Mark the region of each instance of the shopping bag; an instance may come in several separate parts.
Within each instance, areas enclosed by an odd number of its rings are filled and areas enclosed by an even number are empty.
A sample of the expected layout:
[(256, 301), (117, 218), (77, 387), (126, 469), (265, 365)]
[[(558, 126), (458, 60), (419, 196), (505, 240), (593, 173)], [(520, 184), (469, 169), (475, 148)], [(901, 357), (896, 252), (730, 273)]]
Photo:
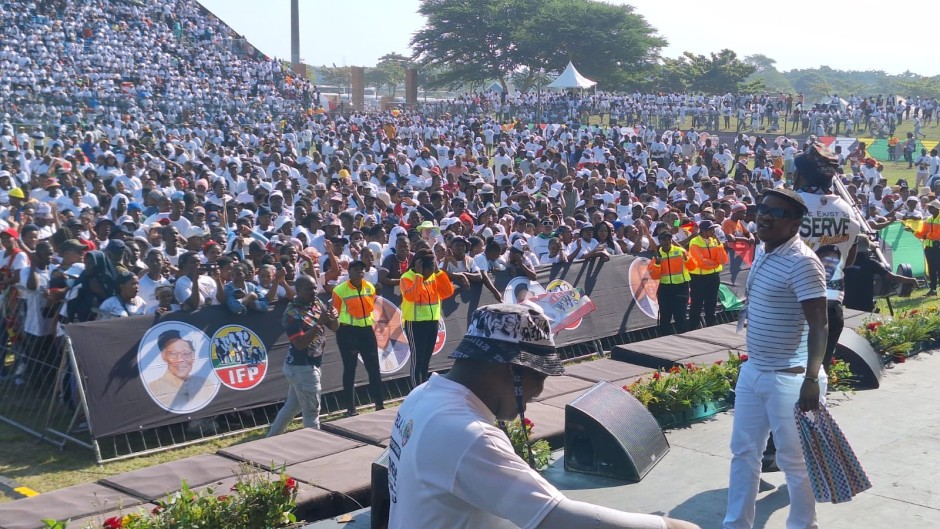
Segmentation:
[(807, 468), (815, 498), (819, 502), (841, 503), (849, 501), (856, 495), (872, 487), (871, 482), (841, 430), (825, 406), (821, 405), (816, 411), (802, 412), (797, 405), (795, 409), (795, 417)]

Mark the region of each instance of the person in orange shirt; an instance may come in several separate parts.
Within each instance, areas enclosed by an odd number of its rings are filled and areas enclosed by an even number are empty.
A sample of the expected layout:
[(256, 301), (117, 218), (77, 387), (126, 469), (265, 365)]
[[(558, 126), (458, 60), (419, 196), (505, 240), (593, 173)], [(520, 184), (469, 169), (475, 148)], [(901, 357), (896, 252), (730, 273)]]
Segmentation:
[(358, 415), (355, 404), (355, 379), (359, 356), (361, 357), (369, 376), (369, 392), (377, 410), (384, 409), (384, 402), (376, 336), (374, 330), (373, 310), (376, 298), (376, 287), (364, 279), (365, 263), (359, 259), (350, 263), (348, 267), (349, 279), (335, 287), (332, 292), (332, 304), (338, 314), (337, 343), (343, 363), (343, 394), (347, 404), (347, 417)]
[(696, 266), (691, 272), (689, 322), (689, 329), (694, 330), (700, 326), (703, 307), (706, 326), (711, 326), (717, 324), (716, 313), (717, 300), (720, 286), (720, 273), (728, 258), (724, 247), (715, 236), (715, 224), (709, 220), (704, 220), (699, 223), (699, 234), (691, 239), (689, 245), (690, 256)]
[(929, 290), (928, 295), (937, 295), (937, 285), (940, 278), (940, 201), (934, 199), (927, 206), (930, 216), (924, 219), (920, 227), (914, 235), (923, 241), (925, 256), (927, 263), (929, 278)]
[(412, 356), (411, 375), (413, 386), (416, 387), (427, 380), (430, 360), (437, 340), (441, 315), (441, 301), (453, 295), (454, 287), (446, 273), (439, 269), (433, 253), (427, 248), (417, 251), (412, 258), (409, 268), (400, 278), (400, 288), (402, 296), (401, 311)]

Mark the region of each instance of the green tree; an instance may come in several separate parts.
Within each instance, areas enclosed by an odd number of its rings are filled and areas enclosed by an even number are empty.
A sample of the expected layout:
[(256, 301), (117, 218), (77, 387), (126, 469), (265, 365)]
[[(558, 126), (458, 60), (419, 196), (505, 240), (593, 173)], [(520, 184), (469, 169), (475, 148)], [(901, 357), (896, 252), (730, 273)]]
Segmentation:
[(596, 81), (604, 88), (613, 89), (633, 88), (652, 72), (660, 51), (667, 43), (643, 17), (635, 13), (631, 5), (617, 5), (587, 0), (544, 0), (533, 13), (519, 22), (515, 34), (521, 54), (534, 73), (541, 67), (548, 71), (562, 72), (569, 61), (573, 62), (582, 75)]
[(427, 25), (412, 36), (411, 43), (416, 61), (426, 67), (441, 67), (433, 82), (443, 86), (454, 86), (466, 82), (483, 82), (489, 79), (499, 79), (505, 90), (507, 75), (519, 65), (517, 48), (512, 39), (514, 21), (522, 19), (526, 14), (518, 8), (523, 4), (536, 4), (531, 0), (485, 0), (478, 2), (467, 0), (423, 0), (418, 12), (427, 18)]
[(316, 76), (320, 84), (331, 86), (338, 86), (345, 92), (346, 88), (350, 86), (351, 82), (351, 67), (347, 66), (337, 67), (335, 63), (331, 66), (321, 66), (316, 69)]
[(677, 59), (663, 59), (660, 77), (665, 81), (672, 79), (674, 85), (678, 80), (689, 90), (711, 94), (715, 94), (731, 92), (749, 92), (761, 87), (759, 83), (747, 82), (748, 77), (756, 71), (758, 67), (740, 60), (732, 50), (724, 49), (716, 53), (711, 53), (707, 56), (685, 52)]
[(379, 58), (376, 66), (366, 70), (365, 77), (366, 83), (378, 87), (387, 87), (388, 95), (395, 97), (398, 86), (405, 81), (405, 69), (412, 66), (409, 58), (403, 55), (396, 53), (389, 53)]
[(631, 6), (615, 6), (592, 0), (423, 0), (419, 12), (428, 18), (427, 25), (416, 33), (411, 41), (415, 60), (423, 66), (443, 68), (436, 82), (452, 86), (464, 83), (480, 83), (495, 79), (505, 88), (510, 77), (521, 75), (523, 86), (532, 87), (536, 81), (535, 73), (541, 68), (560, 73), (571, 60), (584, 75), (597, 81), (605, 88), (624, 88), (624, 84), (648, 75), (660, 50), (666, 43), (642, 17), (636, 14)]

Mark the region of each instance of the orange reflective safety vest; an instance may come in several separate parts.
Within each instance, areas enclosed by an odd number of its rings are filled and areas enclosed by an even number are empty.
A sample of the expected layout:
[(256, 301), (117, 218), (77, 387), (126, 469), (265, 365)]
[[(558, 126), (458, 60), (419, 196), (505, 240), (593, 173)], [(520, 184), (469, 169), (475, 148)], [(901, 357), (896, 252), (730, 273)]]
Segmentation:
[(690, 259), (688, 252), (679, 246), (673, 244), (668, 252), (664, 252), (662, 248), (657, 249), (658, 253), (661, 260), (661, 264), (657, 265), (655, 259), (651, 260), (649, 264), (648, 269), (651, 278), (655, 280), (658, 279), (660, 284), (671, 285), (676, 285), (686, 283), (690, 281), (690, 271), (696, 268), (696, 263)]
[(695, 269), (690, 270), (691, 275), (707, 275), (721, 272), (723, 268), (722, 265), (728, 262), (727, 254), (723, 244), (713, 237), (706, 239), (699, 234), (691, 240), (689, 244), (689, 250), (690, 256), (695, 265)]
[(359, 327), (373, 327), (373, 311), (376, 295), (376, 287), (367, 281), (362, 280), (361, 289), (357, 289), (348, 281), (336, 286), (332, 293), (332, 303), (338, 314), (338, 323)]
[(915, 234), (916, 237), (923, 240), (925, 247), (940, 245), (937, 241), (940, 241), (940, 217), (929, 217), (924, 219), (920, 227)]
[(402, 294), (401, 311), (403, 321), (438, 321), (441, 316), (441, 301), (453, 295), (454, 287), (446, 273), (439, 271), (426, 278), (410, 269), (401, 275), (400, 288)]

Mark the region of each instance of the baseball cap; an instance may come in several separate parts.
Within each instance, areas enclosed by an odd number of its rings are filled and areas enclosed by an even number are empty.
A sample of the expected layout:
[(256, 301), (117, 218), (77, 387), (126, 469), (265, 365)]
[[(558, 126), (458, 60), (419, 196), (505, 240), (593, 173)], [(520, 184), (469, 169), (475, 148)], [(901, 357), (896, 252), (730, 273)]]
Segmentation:
[(541, 310), (533, 306), (501, 303), (478, 308), (472, 315), (465, 336), (449, 357), (456, 360), (465, 359), (491, 363), (512, 364), (528, 368), (548, 376), (564, 375), (564, 368), (556, 351), (549, 321)]
[(88, 248), (82, 242), (76, 239), (68, 239), (59, 246), (60, 252), (73, 251), (84, 251)]

